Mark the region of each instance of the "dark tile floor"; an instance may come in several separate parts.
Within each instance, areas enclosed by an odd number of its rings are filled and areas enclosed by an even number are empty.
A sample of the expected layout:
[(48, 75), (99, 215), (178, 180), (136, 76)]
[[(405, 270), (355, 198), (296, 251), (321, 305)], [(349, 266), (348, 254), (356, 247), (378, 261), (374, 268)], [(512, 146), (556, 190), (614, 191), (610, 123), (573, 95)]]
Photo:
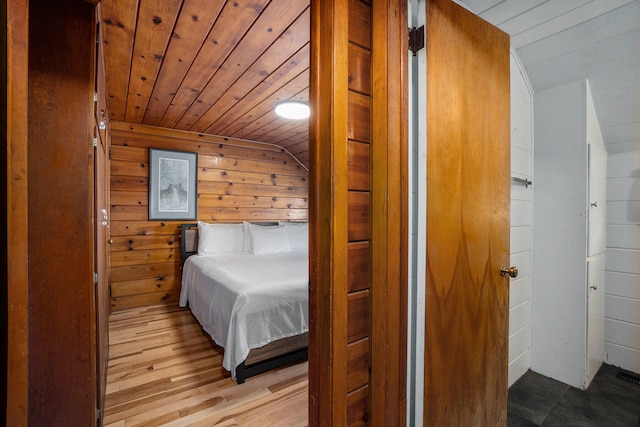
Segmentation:
[(531, 426), (593, 427), (598, 426), (614, 427), (619, 426), (640, 427), (640, 384), (636, 384), (616, 378), (619, 368), (603, 364), (587, 390), (580, 390), (534, 372), (529, 371), (509, 388), (508, 409), (508, 427)]

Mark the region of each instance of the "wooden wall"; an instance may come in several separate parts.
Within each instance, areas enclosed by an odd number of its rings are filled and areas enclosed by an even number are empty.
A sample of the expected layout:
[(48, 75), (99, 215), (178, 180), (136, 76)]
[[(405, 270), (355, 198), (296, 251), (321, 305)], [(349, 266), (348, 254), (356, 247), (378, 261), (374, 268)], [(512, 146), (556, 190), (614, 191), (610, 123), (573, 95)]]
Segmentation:
[(349, 255), (348, 272), (349, 278), (347, 300), (348, 329), (347, 334), (347, 353), (348, 357), (347, 378), (347, 421), (349, 425), (366, 425), (370, 415), (369, 401), (370, 387), (369, 369), (370, 365), (371, 302), (370, 298), (371, 278), (370, 274), (371, 266), (370, 244), (371, 232), (370, 209), (370, 153), (371, 129), (371, 3), (357, 0), (349, 2), (349, 9), (348, 114), (348, 249)]
[(198, 152), (198, 219), (208, 222), (223, 222), (301, 220), (307, 220), (308, 172), (290, 154), (276, 146), (122, 122), (112, 122), (110, 207), (111, 266), (110, 280), (112, 311), (160, 303), (176, 303), (179, 297), (181, 276), (179, 224), (195, 221), (148, 221), (148, 148), (155, 148)]

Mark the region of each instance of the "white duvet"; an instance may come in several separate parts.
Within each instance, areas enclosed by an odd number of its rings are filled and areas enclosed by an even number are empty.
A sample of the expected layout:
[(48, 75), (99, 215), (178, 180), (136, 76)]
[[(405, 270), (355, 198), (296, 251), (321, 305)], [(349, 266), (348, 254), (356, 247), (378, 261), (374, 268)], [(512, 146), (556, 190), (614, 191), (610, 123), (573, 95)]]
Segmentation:
[(186, 260), (183, 270), (180, 306), (185, 307), (188, 303), (191, 310), (205, 330), (217, 344), (224, 348), (223, 367), (231, 372), (232, 378), (236, 378), (236, 367), (246, 359), (250, 349), (261, 347), (276, 340), (308, 332), (308, 254), (292, 252), (261, 255), (246, 254), (194, 255)]

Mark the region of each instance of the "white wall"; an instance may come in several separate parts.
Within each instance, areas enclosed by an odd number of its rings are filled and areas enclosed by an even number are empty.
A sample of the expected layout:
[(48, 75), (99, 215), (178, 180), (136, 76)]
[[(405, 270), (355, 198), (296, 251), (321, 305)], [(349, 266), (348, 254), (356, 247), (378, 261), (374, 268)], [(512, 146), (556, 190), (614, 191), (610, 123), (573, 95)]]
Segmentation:
[[(522, 184), (512, 183), (511, 190), (511, 265), (519, 268), (519, 276), (515, 279), (511, 279), (510, 292), (509, 346), (509, 387), (528, 370), (531, 364), (531, 228), (532, 210), (532, 187), (525, 188)], [(512, 49), (511, 54), (511, 170), (512, 176), (533, 181), (533, 155), (532, 90), (516, 52)]]
[(608, 158), (607, 206), (606, 285), (605, 332), (605, 350), (607, 354), (606, 362), (640, 374), (640, 151), (610, 154)]

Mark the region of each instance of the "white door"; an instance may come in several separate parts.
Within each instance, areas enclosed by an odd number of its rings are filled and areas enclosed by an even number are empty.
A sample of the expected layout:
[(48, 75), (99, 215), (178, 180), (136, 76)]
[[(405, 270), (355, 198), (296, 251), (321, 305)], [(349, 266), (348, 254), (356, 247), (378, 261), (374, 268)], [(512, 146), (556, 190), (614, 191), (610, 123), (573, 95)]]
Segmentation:
[(589, 143), (588, 147), (589, 177), (589, 191), (588, 244), (588, 257), (597, 255), (605, 251), (606, 239), (605, 240), (606, 220), (606, 190), (607, 168), (607, 154), (603, 143), (597, 140)]
[(606, 189), (607, 167), (607, 155), (599, 129), (589, 129), (587, 135), (589, 141), (588, 150), (588, 178), (589, 186), (587, 282), (587, 299), (588, 303), (587, 316), (587, 332), (586, 377), (584, 386), (586, 389), (605, 359), (605, 343), (604, 339), (605, 319), (605, 262), (606, 230)]
[(605, 256), (604, 252), (596, 256), (589, 258), (587, 265), (588, 300), (587, 353), (587, 373), (584, 388), (587, 388), (593, 378), (604, 360), (605, 354), (605, 341), (604, 337), (605, 327)]

